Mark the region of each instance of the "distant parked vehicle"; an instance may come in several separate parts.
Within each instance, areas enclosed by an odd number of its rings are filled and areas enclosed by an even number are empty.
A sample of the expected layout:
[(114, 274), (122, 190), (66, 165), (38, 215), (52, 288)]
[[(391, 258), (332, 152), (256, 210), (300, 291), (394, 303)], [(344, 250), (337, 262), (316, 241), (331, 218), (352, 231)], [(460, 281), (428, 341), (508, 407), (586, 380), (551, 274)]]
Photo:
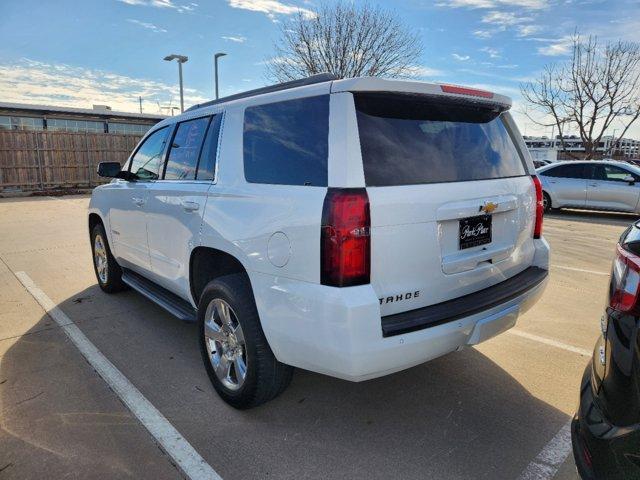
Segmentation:
[(540, 168), (547, 165), (550, 165), (551, 163), (550, 161), (544, 160), (534, 159), (533, 162), (535, 169)]
[(542, 183), (545, 212), (557, 208), (571, 208), (640, 213), (639, 199), (640, 195), (640, 168), (624, 162), (612, 161), (566, 161), (552, 164), (536, 170)]
[(598, 338), (592, 359), (586, 369), (581, 383), (579, 408), (572, 423), (572, 439), (574, 456), (579, 473), (584, 480), (597, 479), (623, 479), (627, 480), (640, 479), (640, 341), (640, 329), (638, 321), (640, 313), (640, 222), (636, 222), (627, 229), (619, 241), (613, 266), (608, 297), (601, 320), (602, 335)]

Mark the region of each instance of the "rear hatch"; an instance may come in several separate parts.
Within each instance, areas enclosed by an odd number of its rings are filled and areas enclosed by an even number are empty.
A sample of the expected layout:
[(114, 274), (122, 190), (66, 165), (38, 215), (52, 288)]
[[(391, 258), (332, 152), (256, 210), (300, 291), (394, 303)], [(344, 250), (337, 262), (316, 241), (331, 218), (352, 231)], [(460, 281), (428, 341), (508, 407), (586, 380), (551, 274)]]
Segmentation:
[(365, 180), (371, 211), (371, 282), (380, 300), (381, 314), (385, 316), (447, 301), (500, 283), (519, 273), (531, 265), (534, 254), (533, 232), (535, 216), (535, 188), (506, 121), (505, 107), (495, 104), (473, 102), (455, 97), (418, 95), (402, 93), (355, 92), (354, 96)]

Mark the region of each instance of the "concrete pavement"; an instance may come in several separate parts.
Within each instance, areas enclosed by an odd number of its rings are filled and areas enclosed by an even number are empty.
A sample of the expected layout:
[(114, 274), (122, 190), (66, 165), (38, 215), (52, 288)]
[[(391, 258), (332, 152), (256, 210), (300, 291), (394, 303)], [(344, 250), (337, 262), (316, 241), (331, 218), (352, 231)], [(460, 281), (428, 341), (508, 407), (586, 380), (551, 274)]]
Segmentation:
[[(32, 478), (38, 476), (85, 478), (179, 478), (181, 474), (148, 433), (95, 372), (15, 277), (13, 272), (24, 271), (142, 393), (224, 479), (255, 478), (517, 478), (569, 420), (576, 406), (580, 377), (589, 357), (510, 332), (483, 344), (391, 376), (356, 384), (298, 370), (289, 389), (274, 402), (244, 413), (228, 407), (215, 394), (204, 371), (197, 346), (195, 326), (180, 322), (133, 291), (107, 296), (98, 289), (92, 269), (86, 222), (87, 197), (0, 199), (0, 478)], [(517, 331), (590, 351), (596, 340), (615, 242), (633, 216), (608, 214), (563, 212), (545, 218), (545, 235), (552, 246), (552, 277), (541, 302), (519, 320)], [(556, 478), (576, 478), (570, 456), (559, 468)]]

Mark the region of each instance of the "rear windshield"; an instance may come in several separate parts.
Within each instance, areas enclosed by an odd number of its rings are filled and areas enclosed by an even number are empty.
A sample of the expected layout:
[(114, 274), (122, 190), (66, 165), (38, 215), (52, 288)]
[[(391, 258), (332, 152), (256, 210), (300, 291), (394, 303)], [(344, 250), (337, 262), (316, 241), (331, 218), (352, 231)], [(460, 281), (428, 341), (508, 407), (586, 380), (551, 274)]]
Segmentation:
[(367, 93), (354, 94), (366, 185), (369, 186), (389, 186), (491, 179), (526, 175), (524, 164), (498, 110), (467, 103), (456, 103), (403, 94)]

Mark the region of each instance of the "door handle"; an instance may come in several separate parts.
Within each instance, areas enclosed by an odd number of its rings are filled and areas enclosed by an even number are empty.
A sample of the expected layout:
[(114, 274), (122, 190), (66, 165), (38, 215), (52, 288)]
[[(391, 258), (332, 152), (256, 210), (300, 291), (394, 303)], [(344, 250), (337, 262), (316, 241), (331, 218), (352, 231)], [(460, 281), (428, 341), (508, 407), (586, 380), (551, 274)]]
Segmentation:
[(145, 199), (143, 198), (137, 197), (133, 197), (132, 200), (135, 205), (139, 207), (140, 207), (144, 206), (145, 202)]
[(184, 210), (188, 212), (193, 212), (199, 210), (199, 203), (191, 201), (183, 201), (182, 204)]
[(592, 183), (588, 185), (592, 187), (596, 187), (599, 185), (596, 183)]

